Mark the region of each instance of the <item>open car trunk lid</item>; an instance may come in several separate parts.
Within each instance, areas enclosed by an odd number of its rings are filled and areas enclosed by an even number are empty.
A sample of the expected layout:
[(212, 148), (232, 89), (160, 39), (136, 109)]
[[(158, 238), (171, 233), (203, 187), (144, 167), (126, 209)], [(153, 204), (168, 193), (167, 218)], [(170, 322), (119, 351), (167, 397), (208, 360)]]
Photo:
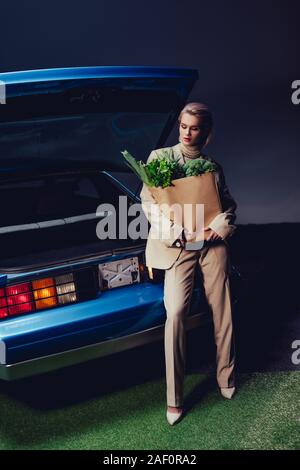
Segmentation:
[(0, 197), (2, 210), (0, 225), (0, 272), (23, 269), (27, 266), (42, 266), (132, 247), (143, 244), (145, 240), (122, 239), (117, 235), (116, 239), (100, 240), (96, 233), (97, 221), (96, 210), (100, 203), (112, 203), (118, 210), (119, 196), (126, 193), (104, 172), (131, 172), (120, 151), (126, 149), (138, 159), (145, 161), (152, 149), (163, 146), (198, 76), (197, 70), (151, 67), (89, 67), (81, 68), (38, 70), (0, 74), (0, 80), (5, 84), (6, 104), (0, 106)]
[(173, 126), (177, 116), (198, 76), (196, 70), (148, 67), (90, 67), (86, 68), (54, 69), (6, 73), (0, 75), (0, 79), (6, 86), (6, 104), (0, 107), (0, 177), (9, 173), (31, 174), (43, 170), (99, 169), (109, 171), (130, 171), (120, 151), (127, 149), (140, 160), (146, 159), (152, 149), (163, 145)]

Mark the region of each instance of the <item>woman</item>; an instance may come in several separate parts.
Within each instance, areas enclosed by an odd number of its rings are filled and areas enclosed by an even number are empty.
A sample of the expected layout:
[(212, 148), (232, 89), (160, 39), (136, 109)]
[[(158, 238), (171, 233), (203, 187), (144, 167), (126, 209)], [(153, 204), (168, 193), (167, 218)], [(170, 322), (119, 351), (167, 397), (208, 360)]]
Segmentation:
[[(231, 399), (235, 391), (234, 374), (234, 349), (231, 296), (229, 283), (230, 261), (226, 239), (231, 236), (236, 228), (234, 222), (236, 217), (235, 212), (237, 205), (229, 192), (221, 165), (201, 152), (210, 141), (213, 129), (213, 123), (211, 113), (203, 103), (188, 103), (182, 110), (178, 118), (179, 128), (179, 143), (169, 148), (181, 165), (190, 159), (202, 157), (214, 162), (217, 166), (216, 176), (223, 212), (217, 215), (205, 230), (207, 234), (207, 241), (201, 249), (193, 250), (184, 249), (186, 242), (192, 240), (191, 234), (183, 227), (167, 219), (162, 213), (146, 185), (144, 183), (141, 193), (142, 207), (151, 225), (146, 248), (146, 265), (154, 268), (165, 269), (164, 292), (164, 303), (167, 317), (165, 325), (165, 348), (167, 399), (167, 420), (172, 426), (183, 417), (183, 390), (186, 350), (185, 318), (189, 309), (194, 283), (195, 264), (199, 264), (202, 275), (205, 294), (213, 316), (215, 340), (217, 351), (217, 380), (222, 396)], [(157, 227), (162, 217), (164, 221), (164, 230), (168, 232), (168, 236), (163, 235), (158, 240), (151, 236), (153, 229)], [(166, 149), (155, 149), (148, 158), (147, 163), (159, 155), (160, 151)]]

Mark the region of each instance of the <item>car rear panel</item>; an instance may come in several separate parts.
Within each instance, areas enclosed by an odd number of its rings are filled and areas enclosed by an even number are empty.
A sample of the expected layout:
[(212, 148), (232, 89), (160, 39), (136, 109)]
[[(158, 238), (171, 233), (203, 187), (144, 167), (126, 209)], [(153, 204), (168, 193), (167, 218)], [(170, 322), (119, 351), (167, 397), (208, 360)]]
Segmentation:
[[(0, 359), (0, 364), (14, 364), (28, 360), (53, 354), (80, 347), (123, 337), (152, 328), (158, 325), (163, 325), (165, 320), (165, 312), (163, 300), (163, 283), (143, 282), (103, 291), (99, 289), (95, 299), (87, 300), (73, 304), (28, 314), (0, 321), (0, 340), (2, 345)], [(193, 294), (190, 315), (203, 311), (203, 298), (201, 290), (195, 289)]]
[(100, 293), (95, 299), (49, 310), (37, 312), (0, 323), (0, 336), (5, 345), (5, 363), (10, 364), (71, 349), (90, 344), (134, 333), (154, 326), (162, 322), (164, 314), (162, 307), (162, 287), (148, 282), (147, 285), (138, 284), (133, 286), (127, 286)]

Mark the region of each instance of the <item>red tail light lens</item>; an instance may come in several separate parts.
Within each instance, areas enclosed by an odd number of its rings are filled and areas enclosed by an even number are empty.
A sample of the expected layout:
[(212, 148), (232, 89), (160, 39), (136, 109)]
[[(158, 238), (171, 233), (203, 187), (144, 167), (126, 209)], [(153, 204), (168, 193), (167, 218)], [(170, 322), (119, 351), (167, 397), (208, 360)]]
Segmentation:
[(0, 319), (7, 318), (8, 316), (8, 310), (6, 309), (0, 308)]
[(7, 305), (7, 310), (8, 316), (13, 315), (18, 315), (18, 314), (30, 312), (34, 310), (34, 305), (32, 301), (31, 282), (27, 282), (11, 286), (5, 288), (6, 299)]
[(27, 283), (17, 284), (19, 285), (10, 286), (5, 288), (6, 294), (6, 296), (10, 296), (20, 294), (26, 292), (31, 291), (31, 287), (30, 282), (25, 282)]
[(20, 294), (7, 297), (7, 302), (8, 306), (24, 303), (31, 302), (32, 300), (32, 292), (28, 292), (26, 293)]
[(4, 296), (5, 293), (4, 288), (1, 288), (0, 291), (0, 319), (5, 318), (8, 316), (8, 311), (6, 307), (7, 306), (7, 302), (5, 297)]
[(72, 273), (40, 279), (5, 287), (0, 289), (0, 319), (4, 319), (11, 316), (29, 313), (40, 310), (70, 304), (82, 300), (87, 300), (96, 297), (99, 289), (96, 274), (94, 270), (85, 268)]
[(9, 307), (9, 315), (17, 315), (19, 314), (31, 312), (35, 310), (34, 305), (33, 303), (24, 303), (15, 306)]

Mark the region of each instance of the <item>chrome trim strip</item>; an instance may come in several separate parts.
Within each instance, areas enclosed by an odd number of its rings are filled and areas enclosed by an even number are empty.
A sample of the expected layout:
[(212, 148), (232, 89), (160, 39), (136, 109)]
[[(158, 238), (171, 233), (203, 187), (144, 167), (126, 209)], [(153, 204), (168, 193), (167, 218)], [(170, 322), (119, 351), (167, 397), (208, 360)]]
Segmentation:
[(68, 225), (66, 224), (76, 223), (80, 221), (97, 219), (100, 217), (104, 217), (108, 214), (108, 210), (103, 212), (95, 213), (90, 213), (77, 216), (68, 217), (64, 218), (38, 222), (27, 224), (16, 225), (0, 227), (0, 234), (31, 230), (47, 228), (57, 226)]
[[(37, 358), (14, 364), (0, 364), (0, 378), (7, 381), (20, 379), (26, 377), (48, 372), (65, 367), (85, 362), (89, 360), (95, 359), (150, 343), (164, 338), (164, 324), (138, 333), (115, 339), (109, 340), (75, 349), (69, 350), (59, 353), (47, 356)], [(187, 330), (193, 329), (203, 325), (209, 322), (211, 318), (206, 311), (196, 314), (187, 316), (186, 326)]]

